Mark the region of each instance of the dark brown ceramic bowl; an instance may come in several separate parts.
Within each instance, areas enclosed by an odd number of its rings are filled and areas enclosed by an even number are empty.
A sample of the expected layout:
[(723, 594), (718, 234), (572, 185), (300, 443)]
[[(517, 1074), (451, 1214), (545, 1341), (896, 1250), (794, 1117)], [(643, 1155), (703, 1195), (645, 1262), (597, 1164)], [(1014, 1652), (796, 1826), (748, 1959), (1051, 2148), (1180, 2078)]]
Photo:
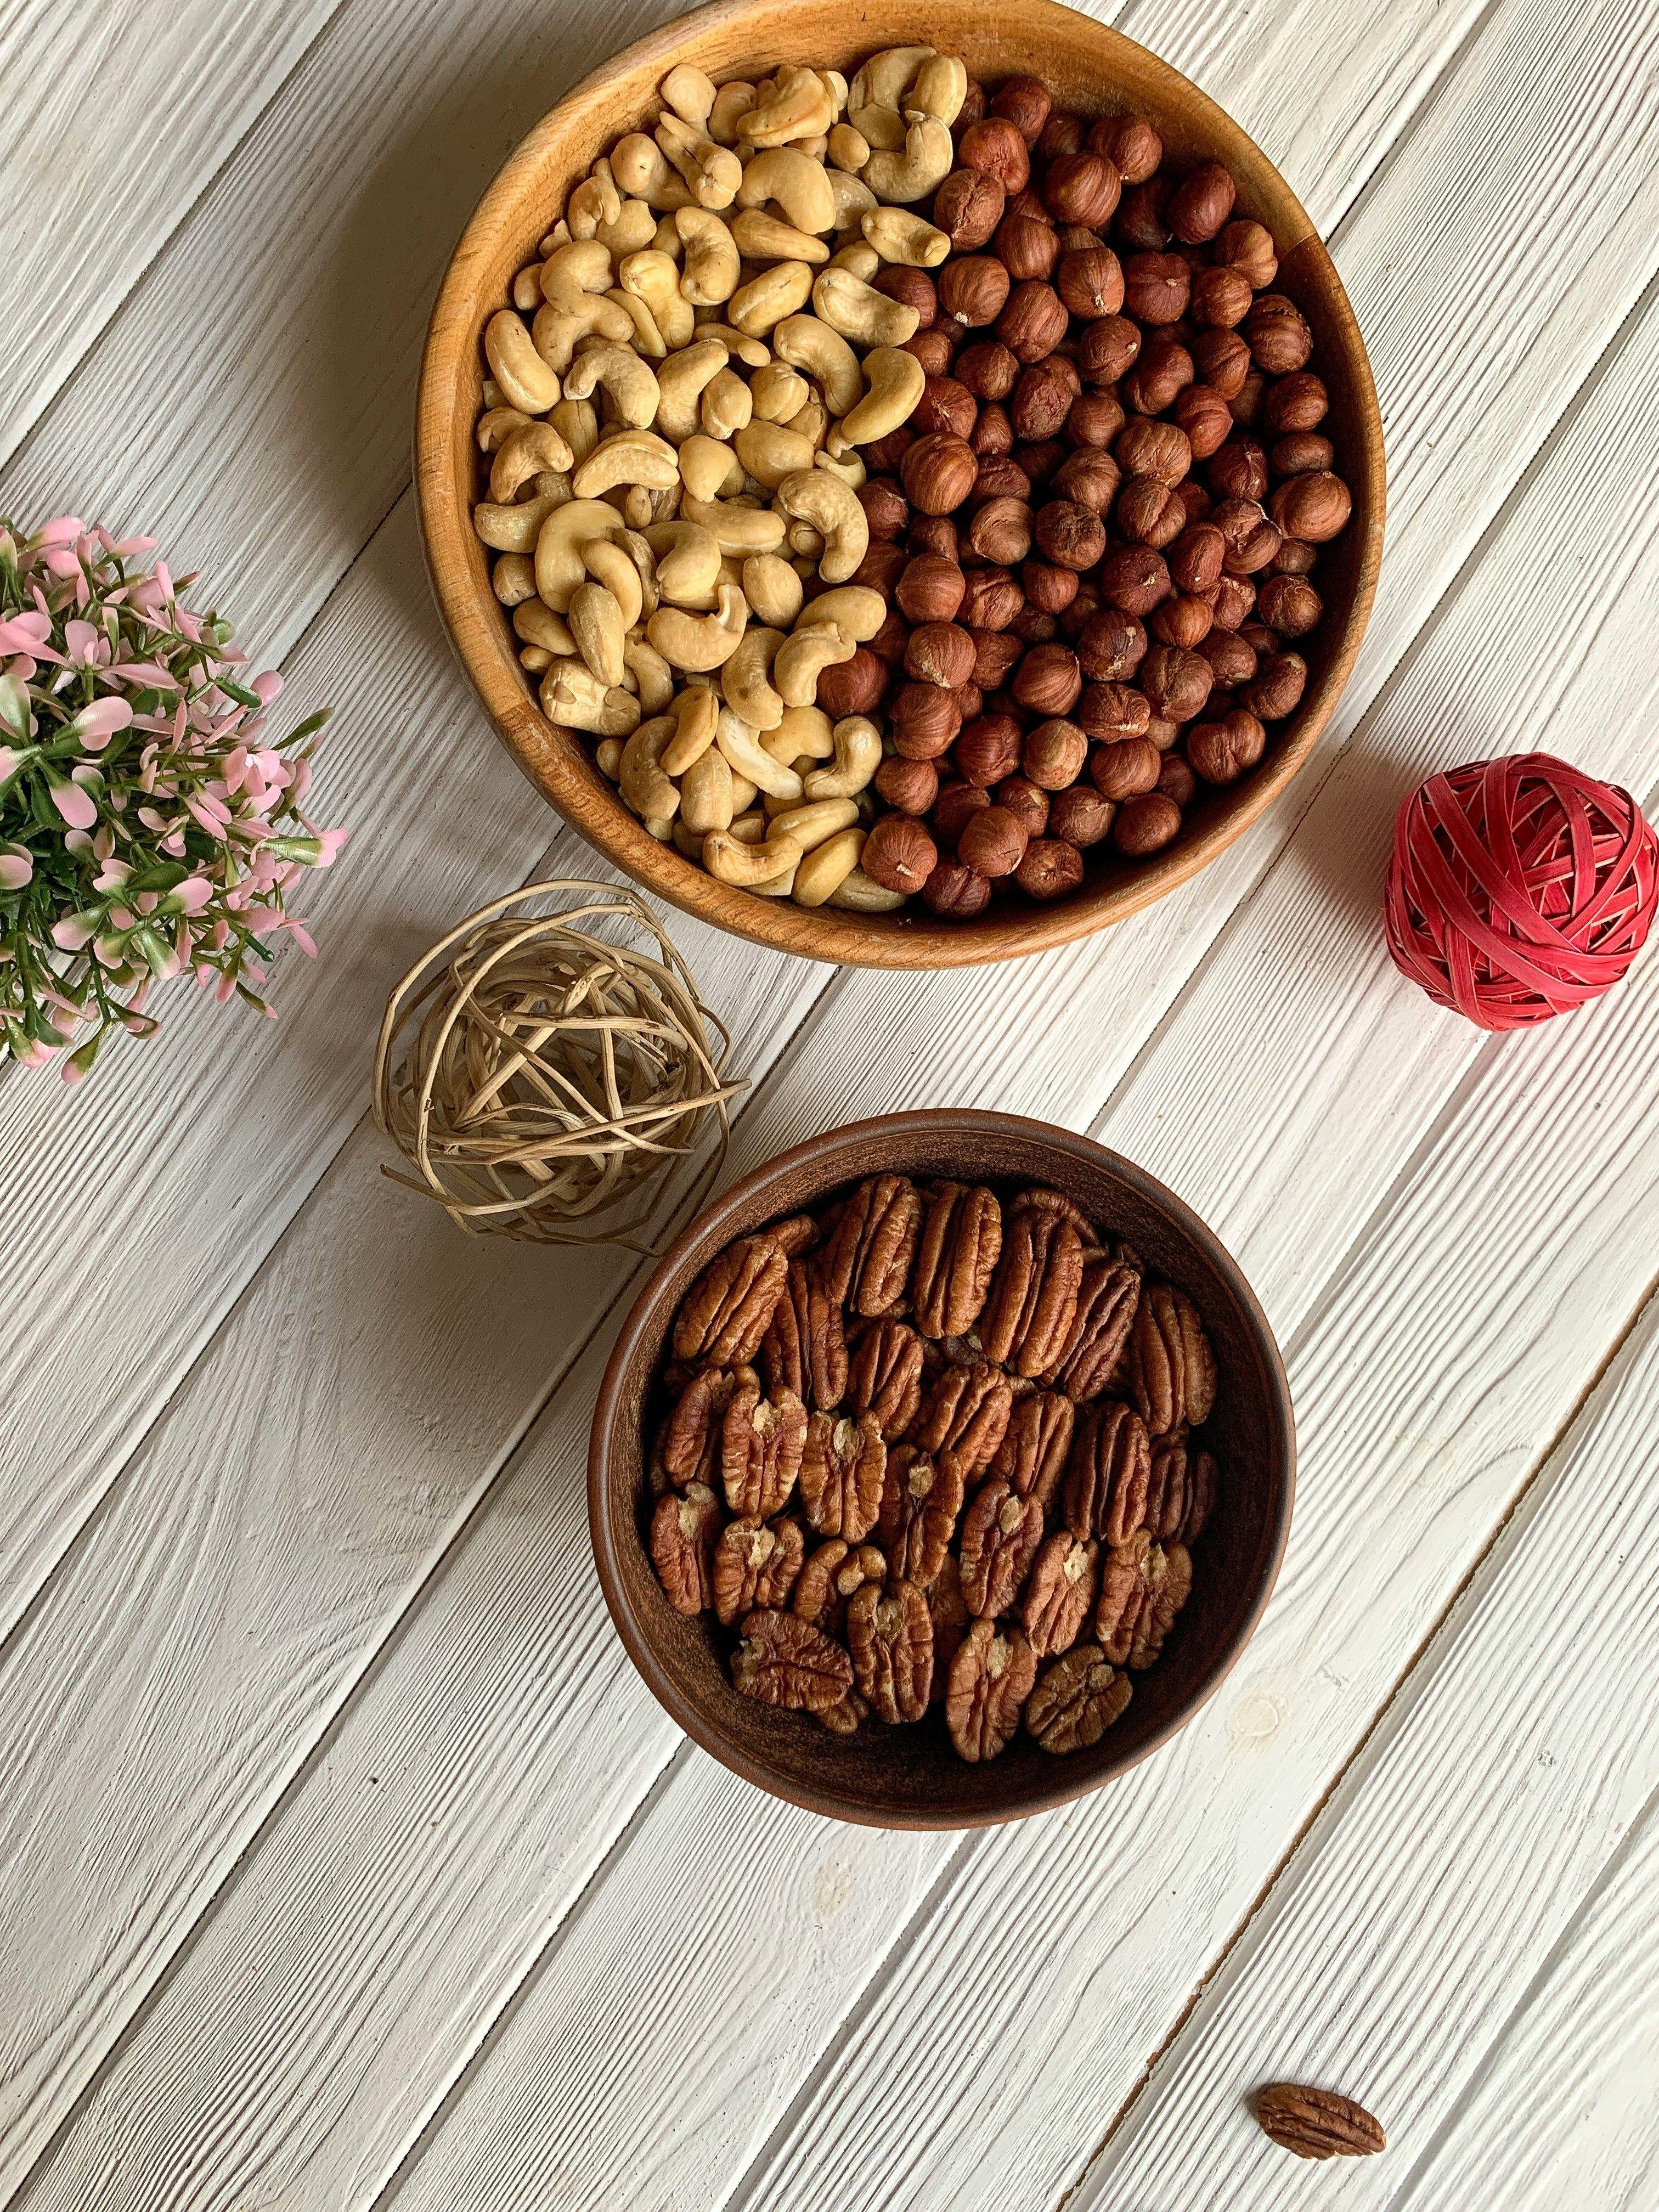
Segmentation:
[[(1001, 1822), (1055, 1806), (1097, 1788), (1166, 1740), (1207, 1699), (1243, 1650), (1271, 1591), (1289, 1530), (1296, 1455), (1291, 1402), (1281, 1358), (1263, 1313), (1236, 1264), (1206, 1224), (1152, 1176), (1090, 1140), (1044, 1123), (984, 1111), (935, 1109), (850, 1125), (814, 1138), (758, 1168), (703, 1212), (659, 1264), (623, 1327), (598, 1396), (589, 1456), (589, 1517), (599, 1578), (619, 1634), (650, 1689), (676, 1722), (708, 1751), (745, 1779), (817, 1813), (880, 1827), (947, 1828)], [(1062, 1758), (1046, 1753), (1022, 1732), (997, 1761), (975, 1766), (957, 1758), (937, 1712), (912, 1728), (868, 1723), (850, 1738), (835, 1737), (808, 1716), (775, 1711), (740, 1697), (731, 1685), (712, 1615), (687, 1620), (671, 1607), (659, 1587), (647, 1547), (648, 1431), (660, 1412), (654, 1383), (673, 1318), (684, 1292), (708, 1262), (733, 1239), (782, 1216), (820, 1206), (844, 1187), (877, 1171), (1055, 1187), (1139, 1251), (1150, 1271), (1188, 1292), (1205, 1317), (1219, 1369), (1217, 1409), (1205, 1431), (1222, 1469), (1214, 1516), (1195, 1551), (1194, 1590), (1155, 1668), (1137, 1674), (1128, 1711), (1094, 1747)]]

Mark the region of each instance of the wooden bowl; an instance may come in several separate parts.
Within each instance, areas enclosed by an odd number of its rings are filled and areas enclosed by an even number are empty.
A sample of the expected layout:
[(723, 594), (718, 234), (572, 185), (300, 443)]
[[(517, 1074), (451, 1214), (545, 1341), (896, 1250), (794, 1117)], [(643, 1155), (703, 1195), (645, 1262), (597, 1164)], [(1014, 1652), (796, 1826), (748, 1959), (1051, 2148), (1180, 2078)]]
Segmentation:
[[(1035, 0), (991, 10), (975, 0), (883, 0), (855, 10), (799, 0), (720, 0), (644, 38), (582, 82), (529, 132), (490, 185), (467, 226), (442, 283), (429, 325), (419, 386), (415, 460), (423, 540), (438, 605), (456, 650), (491, 720), (532, 781), (563, 817), (635, 881), (688, 912), (763, 944), (826, 961), (875, 967), (944, 968), (1007, 958), (1071, 941), (1141, 909), (1195, 873), (1235, 839), (1297, 772), (1330, 717), (1359, 648), (1373, 598), (1383, 533), (1384, 475), (1381, 420), (1366, 353), (1340, 281), (1308, 216), (1274, 167), (1223, 110), (1145, 48), (1071, 8)], [(1310, 677), (1298, 712), (1275, 730), (1263, 762), (1234, 787), (1208, 791), (1188, 810), (1181, 836), (1154, 860), (1129, 866), (1095, 851), (1082, 889), (1051, 907), (1000, 901), (977, 921), (951, 924), (918, 909), (885, 917), (807, 908), (726, 886), (645, 831), (599, 772), (582, 738), (547, 721), (516, 659), (517, 639), (490, 589), (487, 556), (470, 523), (480, 477), (473, 429), (481, 406), (483, 328), (591, 161), (642, 119), (662, 76), (678, 61), (696, 64), (715, 79), (757, 76), (789, 59), (852, 70), (868, 55), (889, 46), (924, 41), (964, 56), (970, 73), (991, 83), (1024, 70), (1042, 75), (1061, 104), (1088, 114), (1134, 110), (1151, 118), (1178, 164), (1212, 155), (1224, 161), (1238, 182), (1238, 209), (1272, 230), (1280, 255), (1275, 289), (1294, 298), (1315, 331), (1316, 365), (1331, 392), (1328, 430), (1353, 498), (1353, 520), (1321, 562), (1326, 617), (1306, 649)]]
[[(589, 1521), (599, 1578), (617, 1628), (646, 1683), (677, 1723), (731, 1770), (776, 1795), (820, 1814), (880, 1827), (949, 1828), (1003, 1822), (1053, 1807), (1099, 1787), (1168, 1739), (1208, 1698), (1242, 1652), (1268, 1598), (1287, 1538), (1294, 1486), (1294, 1427), (1284, 1366), (1264, 1315), (1234, 1261), (1206, 1224), (1152, 1176), (1090, 1140), (1036, 1121), (975, 1110), (929, 1110), (850, 1125), (810, 1139), (756, 1170), (710, 1206), (676, 1242), (642, 1291), (617, 1341), (597, 1399), (589, 1454)], [(1139, 1250), (1149, 1270), (1188, 1292), (1204, 1316), (1219, 1370), (1217, 1409), (1205, 1431), (1221, 1468), (1215, 1512), (1194, 1552), (1194, 1589), (1155, 1667), (1136, 1674), (1128, 1711), (1093, 1747), (1063, 1758), (1044, 1752), (1023, 1731), (996, 1761), (969, 1765), (954, 1753), (938, 1711), (914, 1727), (866, 1723), (852, 1738), (836, 1737), (809, 1716), (775, 1711), (741, 1697), (732, 1686), (713, 1615), (689, 1619), (671, 1607), (656, 1578), (646, 1540), (652, 1502), (647, 1471), (650, 1437), (662, 1410), (656, 1379), (676, 1310), (699, 1272), (734, 1238), (781, 1217), (823, 1204), (842, 1188), (878, 1171), (1056, 1188)]]

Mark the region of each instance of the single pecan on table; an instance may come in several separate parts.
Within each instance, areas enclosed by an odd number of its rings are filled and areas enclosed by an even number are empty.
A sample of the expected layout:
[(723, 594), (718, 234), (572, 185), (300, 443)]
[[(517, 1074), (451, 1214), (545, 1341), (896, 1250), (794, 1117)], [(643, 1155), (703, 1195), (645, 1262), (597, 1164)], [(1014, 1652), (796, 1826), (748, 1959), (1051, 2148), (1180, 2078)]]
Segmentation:
[(923, 1346), (915, 1331), (902, 1322), (883, 1318), (866, 1326), (858, 1338), (849, 1358), (848, 1398), (854, 1413), (873, 1414), (884, 1438), (890, 1443), (902, 1436), (914, 1420), (921, 1405), (923, 1372)]
[(1133, 1688), (1127, 1674), (1111, 1665), (1097, 1644), (1086, 1644), (1068, 1650), (1037, 1679), (1024, 1711), (1026, 1728), (1044, 1749), (1061, 1755), (1094, 1744), (1128, 1705)]
[(775, 1310), (760, 1351), (769, 1391), (774, 1397), (785, 1389), (801, 1398), (810, 1409), (830, 1410), (840, 1406), (847, 1390), (848, 1362), (842, 1308), (830, 1298), (807, 1261), (798, 1258), (788, 1262), (785, 1291)]
[(1043, 1536), (1043, 1508), (1034, 1496), (1021, 1497), (1006, 1482), (994, 1480), (984, 1484), (969, 1504), (963, 1523), (960, 1553), (963, 1594), (969, 1609), (977, 1618), (994, 1617), (1013, 1612)]
[(821, 1712), (837, 1703), (854, 1684), (851, 1658), (842, 1646), (800, 1616), (771, 1607), (751, 1612), (742, 1622), (742, 1638), (732, 1657), (733, 1683), (741, 1693), (777, 1708)]
[(730, 1626), (741, 1614), (760, 1608), (786, 1606), (801, 1569), (805, 1543), (799, 1523), (785, 1518), (769, 1524), (747, 1516), (731, 1522), (720, 1533), (713, 1554), (711, 1581), (715, 1613), (723, 1626)]
[(820, 1534), (860, 1542), (876, 1523), (888, 1453), (877, 1418), (869, 1413), (854, 1418), (817, 1412), (808, 1422), (799, 1478), (801, 1499), (810, 1524)]
[(946, 1723), (954, 1745), (963, 1759), (975, 1764), (997, 1757), (1014, 1735), (1035, 1680), (1036, 1658), (1022, 1631), (980, 1619), (969, 1628), (951, 1663), (945, 1701)]
[(1152, 1665), (1159, 1656), (1165, 1638), (1190, 1593), (1192, 1575), (1190, 1555), (1182, 1545), (1155, 1546), (1144, 1529), (1105, 1554), (1096, 1623), (1096, 1636), (1106, 1656), (1115, 1665), (1126, 1665), (1138, 1671)]
[(848, 1607), (848, 1633), (858, 1690), (876, 1716), (890, 1723), (920, 1721), (929, 1702), (933, 1665), (933, 1627), (926, 1597), (915, 1583), (899, 1579), (885, 1592), (869, 1585), (855, 1593)]
[(722, 1420), (721, 1471), (727, 1506), (734, 1515), (769, 1518), (781, 1510), (793, 1492), (803, 1455), (807, 1425), (805, 1408), (793, 1393), (782, 1393), (775, 1401), (763, 1397), (757, 1380), (752, 1376), (738, 1381)]
[(866, 1317), (884, 1315), (903, 1297), (920, 1231), (922, 1202), (915, 1185), (906, 1177), (888, 1175), (870, 1178), (852, 1194), (823, 1253), (823, 1280), (830, 1299)]
[(886, 1558), (878, 1547), (835, 1537), (817, 1547), (807, 1558), (794, 1587), (790, 1609), (839, 1641), (844, 1641), (848, 1606), (853, 1596), (866, 1584), (880, 1587), (886, 1579)]
[(1255, 2110), (1261, 2126), (1274, 2142), (1299, 2156), (1315, 2160), (1376, 2154), (1386, 2148), (1386, 2136), (1382, 2124), (1357, 2102), (1338, 2094), (1288, 2082), (1268, 2084), (1256, 2094)]
[(788, 1261), (781, 1245), (769, 1233), (736, 1241), (708, 1265), (684, 1301), (676, 1321), (672, 1340), (674, 1354), (682, 1361), (725, 1368), (741, 1366), (755, 1358), (786, 1287)]
[(920, 1232), (914, 1278), (915, 1328), (927, 1338), (959, 1337), (970, 1328), (982, 1310), (1002, 1244), (1001, 1208), (994, 1194), (983, 1187), (945, 1181), (932, 1187)]
[(1099, 1547), (1093, 1540), (1080, 1540), (1062, 1529), (1046, 1539), (1036, 1554), (1025, 1589), (1022, 1619), (1027, 1637), (1038, 1657), (1049, 1657), (1067, 1650), (1076, 1643), (1096, 1602), (1099, 1577)]
[(1065, 1524), (1077, 1537), (1095, 1537), (1109, 1545), (1122, 1545), (1145, 1521), (1150, 1469), (1150, 1446), (1145, 1425), (1131, 1408), (1117, 1401), (1107, 1401), (1088, 1409), (1078, 1421), (1069, 1456), (1064, 1491)]

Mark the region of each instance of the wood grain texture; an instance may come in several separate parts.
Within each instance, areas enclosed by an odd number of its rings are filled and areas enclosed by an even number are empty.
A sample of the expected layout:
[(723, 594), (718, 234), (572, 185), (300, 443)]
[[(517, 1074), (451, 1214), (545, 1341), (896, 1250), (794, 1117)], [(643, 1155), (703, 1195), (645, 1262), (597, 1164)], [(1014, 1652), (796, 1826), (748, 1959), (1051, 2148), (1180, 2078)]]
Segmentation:
[[(1327, 2179), (1268, 2142), (1242, 2100), (1260, 2081), (1285, 2079), (1337, 2086), (1384, 2120), (1389, 2155), (1357, 2164), (1344, 2178), (1344, 2205), (1391, 2206), (1443, 2197), (1436, 2137), (1509, 2039), (1510, 2019), (1631, 1828), (1650, 1818), (1659, 1778), (1659, 1730), (1632, 1724), (1659, 1697), (1659, 1306), (1656, 1304), (1407, 1683), (1381, 1731), (1328, 1807), (1073, 2202), (1084, 2212), (1160, 2197), (1198, 2212), (1291, 2212), (1328, 2201)], [(1530, 2179), (1534, 2160), (1549, 2156), (1563, 2101), (1583, 2094), (1570, 2036), (1540, 2061), (1510, 2139), (1486, 2144), (1488, 2167)], [(1649, 2151), (1659, 2146), (1659, 2113), (1644, 2123)], [(1589, 2203), (1575, 2182), (1564, 2201)]]

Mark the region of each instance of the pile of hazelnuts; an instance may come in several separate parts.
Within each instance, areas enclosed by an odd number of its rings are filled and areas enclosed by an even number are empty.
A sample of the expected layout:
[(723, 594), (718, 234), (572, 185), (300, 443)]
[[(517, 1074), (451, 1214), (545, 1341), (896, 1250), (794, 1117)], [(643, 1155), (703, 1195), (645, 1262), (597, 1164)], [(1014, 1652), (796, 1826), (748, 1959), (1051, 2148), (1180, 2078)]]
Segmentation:
[(865, 450), (870, 550), (854, 580), (878, 588), (895, 611), (873, 640), (820, 677), (817, 702), (831, 716), (882, 715), (891, 747), (873, 782), (884, 807), (862, 849), (863, 870), (887, 889), (918, 894), (939, 915), (974, 917), (1002, 885), (1048, 902), (1079, 888), (1091, 847), (1138, 859), (1170, 845), (1200, 787), (1231, 784), (1261, 759), (1268, 726), (1297, 709), (1309, 672), (1298, 646), (1322, 619), (1316, 562), (1350, 520), (1351, 495), (1336, 471), (1309, 322), (1275, 283), (1275, 242), (1261, 223), (1235, 216), (1235, 179), (1215, 160), (1170, 176), (1158, 131), (1132, 115), (1093, 122), (1056, 109), (1041, 82), (1022, 76), (989, 96), (974, 83), (954, 130), (957, 161), (930, 210), (952, 251), (937, 268), (887, 267), (872, 281), (921, 318), (907, 346), (927, 372), (924, 394), (906, 425)]

